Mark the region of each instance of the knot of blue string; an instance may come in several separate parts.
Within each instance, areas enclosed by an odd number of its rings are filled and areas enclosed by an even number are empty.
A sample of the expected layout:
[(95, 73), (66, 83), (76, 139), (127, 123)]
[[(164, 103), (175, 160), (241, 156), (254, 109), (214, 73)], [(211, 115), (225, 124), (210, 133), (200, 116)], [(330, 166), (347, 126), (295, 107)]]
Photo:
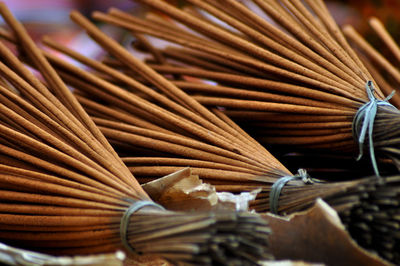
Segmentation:
[(310, 184), (314, 183), (314, 182), (306, 171), (305, 169), (299, 169), (296, 175), (292, 176), (285, 176), (280, 178), (272, 185), (269, 197), (270, 208), (270, 212), (276, 214), (278, 213), (279, 198), (282, 190), (285, 185), (289, 182), (295, 180), (302, 180), (304, 184)]
[(373, 130), (375, 118), (378, 110), (378, 106), (388, 106), (397, 109), (388, 102), (393, 96), (395, 92), (394, 91), (387, 97), (383, 100), (377, 99), (374, 94), (375, 89), (372, 81), (367, 81), (366, 86), (366, 90), (369, 100), (370, 101), (360, 107), (354, 117), (352, 127), (352, 133), (354, 137), (358, 143), (359, 149), (359, 154), (356, 160), (360, 160), (362, 158), (364, 150), (364, 142), (368, 132), (368, 140), (370, 157), (374, 172), (377, 177), (381, 177), (380, 176), (375, 156), (373, 140)]
[(127, 235), (128, 233), (128, 228), (129, 222), (131, 215), (138, 211), (139, 210), (147, 206), (152, 206), (162, 210), (165, 210), (162, 206), (151, 201), (139, 201), (127, 199), (128, 200), (132, 203), (122, 216), (120, 226), (120, 235), (123, 245), (127, 251), (129, 251), (135, 254), (136, 253), (135, 251), (130, 244), (129, 244)]

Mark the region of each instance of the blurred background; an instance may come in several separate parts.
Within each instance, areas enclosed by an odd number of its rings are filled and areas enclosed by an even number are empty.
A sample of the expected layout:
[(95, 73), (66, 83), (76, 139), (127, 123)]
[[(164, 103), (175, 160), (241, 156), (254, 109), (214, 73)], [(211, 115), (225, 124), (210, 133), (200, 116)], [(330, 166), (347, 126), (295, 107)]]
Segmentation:
[[(23, 22), (29, 33), (35, 40), (39, 40), (44, 35), (48, 35), (58, 42), (65, 44), (71, 48), (77, 49), (84, 54), (93, 58), (99, 56), (102, 50), (84, 34), (81, 31), (69, 18), (69, 14), (71, 10), (78, 10), (88, 17), (90, 16), (91, 12), (95, 10), (104, 11), (111, 7), (117, 7), (126, 11), (139, 12), (139, 6), (132, 1), (126, 0), (35, 0), (2, 0), (4, 2), (19, 21)], [(108, 26), (102, 26), (103, 30), (112, 36), (121, 39), (121, 35), (116, 31)], [(5, 23), (0, 17), (1, 24)]]
[[(26, 23), (32, 31), (32, 34), (45, 32), (55, 34), (62, 29), (63, 31), (58, 38), (68, 40), (74, 36), (76, 29), (70, 21), (68, 17), (69, 11), (73, 9), (78, 9), (88, 17), (93, 10), (105, 11), (110, 7), (114, 6), (127, 11), (140, 12), (138, 5), (131, 0), (33, 0), (3, 0), (17, 17), (20, 20)], [(358, 30), (366, 36), (369, 30), (367, 23), (367, 19), (372, 16), (376, 16), (382, 20), (396, 40), (400, 40), (400, 0), (325, 0), (328, 6), (336, 20), (340, 24), (350, 23)], [(181, 0), (168, 0), (179, 5)]]

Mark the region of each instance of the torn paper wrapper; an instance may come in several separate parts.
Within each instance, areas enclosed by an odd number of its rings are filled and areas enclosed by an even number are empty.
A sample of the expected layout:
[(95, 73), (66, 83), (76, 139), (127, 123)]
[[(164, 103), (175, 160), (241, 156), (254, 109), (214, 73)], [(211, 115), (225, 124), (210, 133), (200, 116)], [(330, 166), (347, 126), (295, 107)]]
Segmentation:
[(317, 199), (315, 205), (307, 211), (293, 214), (287, 217), (281, 217), (271, 214), (266, 214), (262, 216), (268, 221), (272, 231), (270, 238), (270, 246), (273, 254), (276, 259), (285, 259), (306, 261), (310, 262), (323, 263), (327, 265), (359, 265), (380, 266), (389, 264), (373, 254), (366, 251), (360, 247), (356, 243), (345, 229), (336, 211), (321, 199)]
[(143, 188), (154, 201), (170, 210), (183, 211), (187, 211), (194, 210), (192, 211), (209, 210), (219, 202), (214, 187), (208, 184), (203, 184), (202, 180), (196, 175), (192, 175), (190, 168), (185, 168), (181, 170), (142, 185)]
[(217, 192), (218, 200), (220, 205), (224, 206), (225, 209), (233, 209), (237, 211), (248, 211), (249, 209), (249, 203), (255, 199), (257, 195), (257, 194), (261, 192), (261, 188), (248, 192), (243, 192), (239, 194), (238, 195), (227, 192)]
[(124, 262), (124, 266), (172, 266), (174, 265), (164, 259), (157, 256), (149, 255), (143, 255), (141, 256), (128, 256), (126, 260)]
[(204, 183), (197, 175), (192, 175), (190, 168), (184, 168), (184, 169), (142, 185), (143, 189), (148, 193), (152, 200), (165, 207), (166, 209), (178, 211), (203, 211), (227, 209), (241, 211), (247, 211), (249, 206), (249, 202), (255, 199), (257, 195), (261, 190), (257, 190), (250, 192), (244, 192), (238, 195), (226, 192), (216, 192), (215, 187), (209, 184)]

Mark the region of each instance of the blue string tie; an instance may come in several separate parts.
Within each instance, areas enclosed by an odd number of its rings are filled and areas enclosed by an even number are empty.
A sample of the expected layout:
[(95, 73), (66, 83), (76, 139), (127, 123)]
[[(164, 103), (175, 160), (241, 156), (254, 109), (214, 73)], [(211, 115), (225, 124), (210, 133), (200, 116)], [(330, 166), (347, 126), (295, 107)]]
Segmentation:
[(270, 212), (275, 213), (273, 214), (278, 214), (278, 207), (279, 199), (281, 192), (283, 188), (288, 182), (296, 180), (302, 180), (304, 184), (313, 184), (314, 182), (306, 171), (305, 169), (299, 169), (297, 174), (293, 176), (285, 176), (280, 178), (272, 185), (269, 197), (270, 208)]
[(358, 143), (359, 149), (359, 154), (357, 158), (357, 161), (361, 159), (363, 155), (364, 147), (364, 142), (368, 131), (368, 140), (370, 157), (374, 172), (377, 177), (381, 177), (380, 176), (375, 156), (373, 141), (373, 130), (375, 118), (378, 110), (378, 106), (388, 106), (397, 110), (398, 109), (388, 102), (393, 96), (395, 92), (394, 91), (387, 97), (383, 100), (377, 99), (374, 94), (375, 89), (372, 81), (367, 81), (366, 86), (366, 90), (368, 97), (370, 101), (360, 107), (354, 117), (352, 127), (352, 133), (354, 137)]
[(147, 206), (150, 206), (155, 207), (162, 210), (165, 210), (162, 206), (151, 201), (139, 201), (128, 199), (132, 203), (122, 216), (120, 226), (120, 235), (124, 248), (134, 254), (136, 254), (136, 252), (129, 243), (127, 238), (128, 228), (130, 217), (133, 214), (139, 210)]

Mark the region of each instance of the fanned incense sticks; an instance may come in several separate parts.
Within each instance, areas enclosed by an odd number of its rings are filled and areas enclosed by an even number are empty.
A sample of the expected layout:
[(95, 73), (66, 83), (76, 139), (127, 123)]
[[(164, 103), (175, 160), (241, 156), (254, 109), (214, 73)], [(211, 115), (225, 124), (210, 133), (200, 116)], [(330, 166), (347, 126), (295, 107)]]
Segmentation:
[[(192, 7), (184, 10), (179, 9), (162, 1), (141, 0), (137, 1), (155, 9), (195, 31), (195, 33), (168, 20), (150, 15), (145, 19), (137, 18), (119, 10), (111, 9), (108, 14), (94, 12), (94, 18), (124, 28), (137, 34), (147, 34), (181, 45), (157, 50), (162, 55), (174, 63), (156, 63), (151, 67), (166, 76), (195, 77), (216, 82), (214, 87), (185, 78), (175, 84), (185, 90), (201, 103), (210, 107), (221, 106), (226, 108), (225, 114), (237, 120), (263, 144), (273, 144), (294, 145), (304, 148), (318, 148), (355, 152), (358, 144), (363, 142), (363, 137), (355, 140), (352, 128), (354, 117), (362, 105), (377, 99), (384, 100), (384, 95), (377, 86), (372, 92), (373, 98), (368, 98), (367, 92), (372, 88), (372, 83), (366, 87), (368, 81), (374, 81), (372, 76), (348, 44), (322, 1), (251, 1), (258, 7), (254, 12), (243, 3), (232, 0), (212, 0), (208, 1), (188, 0)], [(399, 112), (391, 106), (378, 104), (374, 127), (370, 143), (366, 137), (365, 145), (360, 144), (362, 150), (371, 145), (379, 153), (384, 152), (387, 156), (396, 158), (398, 153), (398, 128)], [(224, 27), (215, 21), (222, 21), (231, 27)], [(131, 71), (122, 66), (122, 71)], [(369, 117), (361, 113), (358, 117)], [(355, 132), (364, 131), (356, 127)], [(375, 173), (379, 174), (376, 166)], [(391, 94), (385, 90), (386, 95)], [(365, 120), (362, 124), (366, 127)]]
[[(382, 41), (383, 45), (381, 51), (383, 51), (386, 47), (392, 56), (392, 60), (385, 58), (382, 53), (378, 51), (374, 48), (355, 31), (350, 25), (346, 25), (343, 29), (345, 35), (353, 45), (357, 48), (356, 51), (381, 88), (387, 93), (389, 93), (395, 90), (400, 82), (400, 75), (399, 71), (396, 67), (400, 60), (400, 48), (395, 42), (386, 30), (381, 22), (376, 18), (370, 18), (369, 24), (377, 35)], [(397, 108), (400, 104), (400, 96), (396, 93), (391, 101)]]
[[(76, 59), (97, 71), (98, 75), (81, 71), (77, 68), (58, 59), (50, 54), (46, 54), (63, 78), (74, 87), (76, 96), (108, 139), (116, 146), (121, 154), (127, 154), (132, 156), (123, 158), (124, 162), (132, 166), (130, 170), (142, 181), (156, 178), (189, 165), (193, 168), (193, 173), (198, 174), (205, 180), (214, 184), (218, 190), (235, 192), (248, 191), (262, 186), (263, 190), (251, 207), (261, 212), (269, 207), (271, 185), (281, 177), (290, 174), (283, 166), (277, 164), (275, 169), (268, 165), (269, 161), (277, 162), (274, 158), (244, 132), (218, 109), (211, 109), (216, 116), (203, 109), (183, 93), (170, 82), (136, 59), (77, 13), (73, 13), (73, 19), (89, 32), (87, 33), (121, 62), (112, 63), (126, 64), (131, 72), (140, 72), (140, 79), (147, 83), (154, 83), (155, 91), (125, 74), (101, 63), (87, 58), (53, 42), (49, 38), (45, 39), (46, 44)], [(395, 206), (399, 203), (398, 178), (394, 177), (383, 181), (374, 178), (345, 182), (304, 184), (300, 181), (293, 181), (283, 187), (277, 206), (280, 213), (290, 213), (310, 207), (316, 198), (321, 197), (325, 199), (340, 212), (353, 236), (366, 246), (379, 252), (384, 257), (394, 261), (398, 256), (393, 248), (398, 246), (399, 239), (389, 227), (396, 224), (398, 212), (396, 207), (391, 207), (390, 216), (379, 219), (373, 212), (380, 212), (385, 205)], [(217, 128), (202, 119), (209, 119), (224, 128)], [(373, 239), (385, 237), (382, 245), (377, 245)], [(205, 127), (214, 140), (202, 134)], [(391, 190), (386, 196), (380, 192), (384, 190)], [(163, 91), (170, 99), (157, 91)], [(388, 230), (386, 234), (382, 234), (382, 230)], [(228, 125), (231, 132), (225, 131)], [(365, 230), (356, 230), (362, 226)]]
[[(216, 110), (212, 113), (200, 105), (168, 81), (128, 53), (114, 41), (103, 34), (75, 12), (72, 17), (87, 29), (90, 35), (100, 40), (99, 44), (103, 45), (117, 56), (123, 56), (132, 63), (132, 67), (148, 72), (149, 81), (158, 79), (157, 88), (161, 90), (169, 86), (173, 91), (170, 98), (116, 70), (101, 63), (84, 57), (47, 39), (45, 43), (77, 59), (98, 71), (128, 85), (132, 90), (141, 92), (140, 96), (105, 80), (91, 73), (85, 72), (47, 53), (47, 55), (62, 77), (75, 88), (75, 93), (80, 101), (109, 140), (118, 147), (122, 154), (133, 155), (138, 148), (142, 152), (140, 157), (128, 158), (124, 159), (127, 164), (138, 163), (131, 170), (140, 177), (144, 176), (153, 178), (168, 174), (174, 170), (187, 165), (191, 166), (194, 174), (198, 174), (208, 182), (215, 184), (223, 183), (230, 184), (253, 184), (259, 186), (269, 186), (282, 176), (291, 176), (290, 172), (260, 145), (251, 138), (220, 111)], [(267, 203), (259, 208), (268, 208)], [(196, 106), (197, 112), (192, 109)]]
[(0, 4), (0, 12), (12, 30), (18, 47), (32, 65), (40, 71), (44, 81), (38, 79), (0, 42), (0, 72), (5, 81), (0, 88), (0, 241), (16, 246), (56, 254), (86, 254), (112, 251), (123, 248), (136, 254), (153, 254), (161, 256), (176, 264), (201, 264), (254, 265), (260, 260), (270, 258), (267, 239), (270, 232), (265, 222), (257, 214), (229, 212), (206, 213), (179, 213), (167, 211), (150, 200), (148, 196), (108, 143), (105, 138), (30, 38), (21, 24), (15, 20), (4, 4)]

